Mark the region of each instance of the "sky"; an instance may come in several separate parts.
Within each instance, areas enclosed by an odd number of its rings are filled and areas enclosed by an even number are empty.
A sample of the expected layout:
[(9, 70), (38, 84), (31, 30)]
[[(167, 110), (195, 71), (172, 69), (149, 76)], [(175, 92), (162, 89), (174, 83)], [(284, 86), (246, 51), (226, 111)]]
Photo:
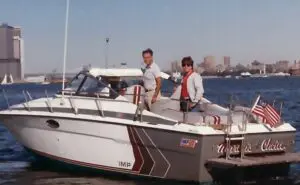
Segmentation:
[[(216, 57), (216, 63), (222, 63), (222, 56), (230, 56), (233, 64), (241, 63), (246, 64), (256, 60), (266, 63), (272, 63), (277, 60), (288, 60), (292, 61), (300, 59), (300, 26), (299, 22), (300, 12), (300, 0), (294, 0), (205, 0), (70, 0), (67, 61), (66, 68), (70, 72), (79, 68), (84, 65), (90, 64), (94, 67), (105, 67), (106, 36), (110, 38), (108, 49), (108, 60), (109, 66), (119, 66), (121, 62), (126, 62), (129, 67), (140, 67), (142, 62), (141, 51), (147, 48), (153, 48), (155, 62), (162, 68), (166, 69), (170, 67), (170, 61), (180, 60), (185, 56), (192, 56), (196, 62), (201, 62), (205, 56), (212, 55)], [(66, 0), (0, 0), (0, 23), (5, 22), (12, 26), (21, 26), (25, 47), (25, 72), (50, 72), (55, 69), (61, 72), (63, 67), (64, 37)]]

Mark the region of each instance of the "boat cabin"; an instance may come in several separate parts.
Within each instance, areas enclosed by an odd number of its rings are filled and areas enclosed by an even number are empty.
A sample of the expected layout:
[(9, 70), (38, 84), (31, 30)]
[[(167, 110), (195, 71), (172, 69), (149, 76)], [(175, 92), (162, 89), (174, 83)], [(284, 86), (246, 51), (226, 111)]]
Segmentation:
[(112, 69), (94, 68), (89, 69), (81, 71), (67, 84), (64, 90), (64, 94), (70, 95), (81, 96), (97, 97), (108, 98), (114, 99), (120, 95), (125, 95), (128, 87), (140, 84), (141, 78), (143, 74), (140, 69)]

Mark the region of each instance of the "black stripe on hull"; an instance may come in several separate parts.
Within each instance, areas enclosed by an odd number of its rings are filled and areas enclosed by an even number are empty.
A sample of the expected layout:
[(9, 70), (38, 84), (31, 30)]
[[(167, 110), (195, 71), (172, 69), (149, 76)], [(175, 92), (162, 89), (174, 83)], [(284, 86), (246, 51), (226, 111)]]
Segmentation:
[[(138, 171), (139, 167), (140, 169), (139, 173), (141, 174), (153, 176), (158, 177), (165, 178), (170, 167), (170, 164), (166, 158), (163, 154), (157, 147), (145, 130), (140, 128), (128, 127), (128, 132), (131, 144), (132, 144), (134, 156), (135, 156), (135, 162), (132, 169), (134, 171)], [(141, 154), (142, 156), (139, 155)]]
[(155, 164), (152, 169), (150, 175), (152, 176), (165, 177), (170, 167), (170, 163), (169, 162), (162, 152), (159, 150), (159, 146), (156, 145), (151, 138), (144, 129), (136, 129), (136, 130), (142, 139), (143, 141), (145, 146), (149, 146), (147, 148), (150, 154), (154, 160), (155, 162)]

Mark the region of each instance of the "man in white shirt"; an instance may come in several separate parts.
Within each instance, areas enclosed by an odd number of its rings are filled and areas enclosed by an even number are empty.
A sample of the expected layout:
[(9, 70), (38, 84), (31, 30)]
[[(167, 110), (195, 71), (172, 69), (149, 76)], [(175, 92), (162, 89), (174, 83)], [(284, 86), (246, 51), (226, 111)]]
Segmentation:
[(159, 68), (157, 64), (153, 62), (153, 52), (151, 49), (147, 49), (142, 52), (143, 59), (146, 66), (144, 72), (143, 79), (143, 83), (146, 93), (145, 102), (147, 105), (149, 111), (151, 108), (151, 104), (152, 104), (158, 100), (159, 100), (160, 96), (161, 84), (161, 73)]

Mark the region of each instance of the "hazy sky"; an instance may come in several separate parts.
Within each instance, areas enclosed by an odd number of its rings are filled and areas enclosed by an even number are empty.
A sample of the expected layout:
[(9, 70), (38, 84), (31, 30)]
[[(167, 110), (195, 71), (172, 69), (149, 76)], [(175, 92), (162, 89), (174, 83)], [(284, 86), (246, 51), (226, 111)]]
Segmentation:
[[(269, 64), (275, 60), (285, 59), (290, 60), (300, 59), (300, 26), (299, 22), (300, 12), (300, 0), (294, 0), (155, 0), (70, 0), (69, 28), (67, 69), (72, 70), (88, 63), (94, 66), (104, 67), (105, 36), (111, 38), (109, 49), (109, 65), (118, 65), (122, 62), (126, 62), (131, 67), (140, 67), (142, 50), (149, 47), (153, 49), (156, 62), (163, 68), (168, 67), (171, 60), (180, 60), (183, 56), (190, 55), (198, 62), (202, 61), (205, 55), (216, 55), (216, 61), (220, 64), (222, 56), (227, 55), (231, 56), (232, 63), (248, 63), (255, 59)], [(26, 65), (25, 72), (50, 72), (55, 68), (62, 70), (65, 11), (66, 0), (0, 0), (0, 22), (5, 22), (13, 26), (21, 26), (25, 43), (25, 59)]]

